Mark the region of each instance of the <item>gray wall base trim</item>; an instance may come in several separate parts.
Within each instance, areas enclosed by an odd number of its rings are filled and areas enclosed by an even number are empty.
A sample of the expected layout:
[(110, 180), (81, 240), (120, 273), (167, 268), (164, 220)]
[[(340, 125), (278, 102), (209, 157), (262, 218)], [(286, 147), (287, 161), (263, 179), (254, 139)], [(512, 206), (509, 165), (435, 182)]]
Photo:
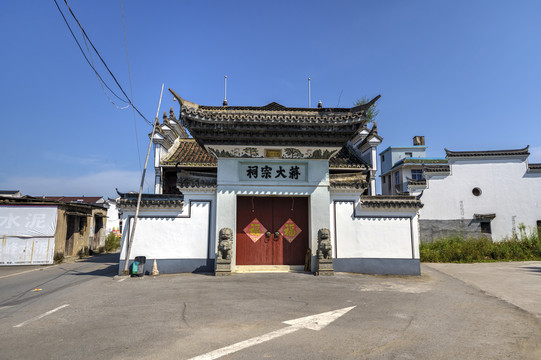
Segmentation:
[[(157, 259), (157, 266), (160, 274), (187, 273), (214, 273), (215, 265), (215, 259)], [(146, 261), (144, 270), (146, 274), (151, 274), (153, 266), (154, 259), (147, 258)], [(125, 260), (119, 260), (119, 276), (124, 268)], [(133, 260), (129, 260), (130, 268)]]
[(333, 259), (334, 272), (346, 272), (370, 274), (393, 275), (421, 275), (420, 263), (420, 259), (400, 259), (378, 258), (337, 258), (339, 259)]

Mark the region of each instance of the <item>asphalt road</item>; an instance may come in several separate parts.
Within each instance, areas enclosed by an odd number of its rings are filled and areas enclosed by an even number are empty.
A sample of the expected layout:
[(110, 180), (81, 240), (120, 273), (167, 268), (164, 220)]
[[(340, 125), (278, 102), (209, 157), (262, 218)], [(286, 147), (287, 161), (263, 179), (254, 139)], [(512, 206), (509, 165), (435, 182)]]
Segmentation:
[[(306, 274), (239, 274), (229, 277), (219, 277), (189, 274), (138, 278), (114, 278), (115, 268), (111, 258), (99, 257), (93, 260), (49, 268), (3, 278), (0, 270), (0, 359), (189, 359), (231, 346), (237, 346), (234, 351), (221, 359), (541, 359), (541, 321), (535, 315), (446, 273), (424, 265), (422, 277), (403, 277), (338, 274), (333, 277), (317, 277)], [(320, 330), (302, 328), (294, 329), (286, 321), (345, 308), (352, 308)], [(254, 338), (256, 343), (238, 343)], [(37, 296), (31, 289), (42, 288)]]

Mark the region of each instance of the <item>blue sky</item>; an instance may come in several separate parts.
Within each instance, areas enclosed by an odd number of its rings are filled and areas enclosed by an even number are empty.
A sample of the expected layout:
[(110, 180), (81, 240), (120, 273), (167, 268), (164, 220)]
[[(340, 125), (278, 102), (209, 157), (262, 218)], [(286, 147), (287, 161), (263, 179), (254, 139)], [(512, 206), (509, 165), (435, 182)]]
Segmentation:
[[(228, 75), (228, 101), (230, 105), (262, 105), (275, 101), (287, 106), (307, 106), (307, 77), (311, 78), (312, 107), (320, 100), (328, 107), (350, 107), (359, 97), (383, 95), (379, 102), (378, 131), (384, 139), (379, 151), (391, 146), (410, 145), (413, 135), (425, 135), (430, 157), (444, 157), (444, 148), (456, 150), (509, 149), (530, 145), (530, 162), (541, 162), (541, 20), (541, 1), (272, 1), (123, 1), (134, 103), (149, 120), (155, 115), (162, 83), (190, 101), (206, 105), (221, 105), (223, 98), (223, 76)], [(116, 187), (121, 191), (137, 190), (148, 144), (149, 126), (137, 115), (135, 125), (131, 109), (119, 110), (108, 101), (96, 77), (77, 48), (53, 1), (5, 2), (0, 17), (2, 48), (0, 80), (1, 121), (0, 130), (4, 144), (0, 175), (0, 189), (20, 190), (27, 195), (97, 195), (114, 197)], [(126, 92), (130, 93), (120, 0), (94, 1), (69, 0), (70, 6)], [(165, 91), (159, 116), (171, 107), (178, 113), (178, 103)], [(144, 191), (152, 191), (154, 170), (151, 161)], [(67, 9), (62, 0), (57, 0), (67, 15)]]

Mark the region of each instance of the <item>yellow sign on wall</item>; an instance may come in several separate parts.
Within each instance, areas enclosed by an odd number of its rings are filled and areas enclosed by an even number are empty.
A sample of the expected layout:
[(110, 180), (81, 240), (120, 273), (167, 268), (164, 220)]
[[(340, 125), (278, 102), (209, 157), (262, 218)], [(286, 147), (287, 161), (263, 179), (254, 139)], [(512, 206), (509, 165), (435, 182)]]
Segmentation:
[(281, 158), (282, 156), (282, 151), (279, 149), (265, 149), (265, 157), (270, 158)]

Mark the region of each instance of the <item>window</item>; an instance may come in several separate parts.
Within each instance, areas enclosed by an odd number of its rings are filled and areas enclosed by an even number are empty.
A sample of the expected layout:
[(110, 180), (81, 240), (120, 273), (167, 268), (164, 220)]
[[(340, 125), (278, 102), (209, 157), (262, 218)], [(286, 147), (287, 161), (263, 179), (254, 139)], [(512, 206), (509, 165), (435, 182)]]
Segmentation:
[(405, 157), (411, 157), (409, 158), (413, 157), (412, 154), (412, 152), (405, 152)]
[(396, 172), (395, 173), (395, 184), (398, 184), (396, 185), (400, 184), (400, 176), (398, 171)]
[(484, 221), (480, 223), (481, 227), (481, 233), (484, 234), (491, 234), (491, 226), (490, 222), (486, 221)]
[(381, 158), (382, 162), (386, 161), (385, 160), (385, 155), (383, 154), (382, 153)]
[(476, 187), (472, 189), (472, 194), (475, 196), (480, 196), (482, 193), (481, 189), (477, 187)]
[(383, 176), (382, 178), (382, 182), (385, 183), (386, 181), (386, 176)]
[(423, 180), (423, 171), (419, 169), (412, 169), (411, 172), (412, 180)]

